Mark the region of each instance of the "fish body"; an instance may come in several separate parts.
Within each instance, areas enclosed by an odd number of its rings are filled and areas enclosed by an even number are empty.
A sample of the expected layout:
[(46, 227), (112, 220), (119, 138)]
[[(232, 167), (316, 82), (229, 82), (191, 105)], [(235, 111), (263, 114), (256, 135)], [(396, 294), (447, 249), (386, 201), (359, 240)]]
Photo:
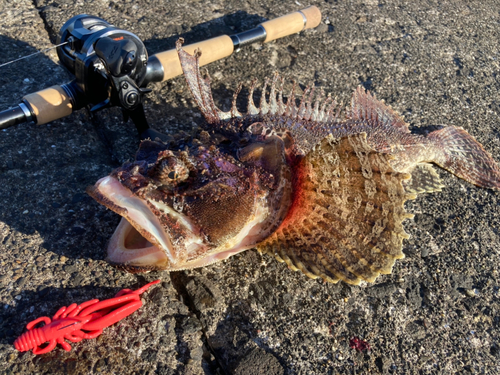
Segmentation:
[[(312, 278), (320, 277), (331, 282), (343, 281), (354, 284), (364, 281), (372, 282), (379, 274), (390, 273), (395, 260), (404, 257), (402, 252), (403, 240), (408, 237), (402, 226), (403, 221), (413, 216), (405, 212), (404, 203), (419, 193), (439, 191), (443, 186), (430, 163), (434, 163), (470, 182), (485, 188), (500, 190), (500, 168), (478, 142), (463, 129), (450, 126), (431, 132), (426, 136), (410, 133), (408, 126), (396, 112), (359, 87), (355, 92), (350, 107), (342, 114), (330, 97), (314, 99), (314, 90), (306, 89), (297, 107), (293, 89), (285, 103), (283, 98), (281, 77), (276, 76), (264, 86), (259, 107), (253, 101), (254, 82), (250, 89), (247, 113), (242, 115), (236, 108), (236, 91), (230, 112), (221, 112), (213, 103), (209, 78), (201, 78), (198, 66), (199, 52), (192, 56), (183, 51), (179, 41), (177, 48), (187, 84), (206, 121), (204, 129), (188, 141), (166, 143), (156, 140), (143, 141), (134, 161), (123, 165), (88, 189), (91, 196), (123, 217), (108, 246), (108, 262), (134, 272), (158, 269), (177, 270), (205, 266), (250, 248), (271, 254)], [(265, 97), (268, 85), (271, 93)]]

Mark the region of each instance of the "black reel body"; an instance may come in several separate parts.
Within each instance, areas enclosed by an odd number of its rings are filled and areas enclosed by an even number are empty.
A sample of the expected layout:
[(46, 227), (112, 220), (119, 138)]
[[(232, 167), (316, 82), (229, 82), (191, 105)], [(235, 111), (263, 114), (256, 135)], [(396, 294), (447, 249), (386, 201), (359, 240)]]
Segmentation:
[(97, 110), (109, 106), (118, 105), (127, 110), (133, 110), (141, 104), (143, 94), (148, 91), (140, 88), (146, 76), (148, 56), (145, 46), (137, 36), (127, 31), (116, 28), (101, 18), (82, 14), (74, 17), (67, 21), (61, 29), (57, 40), (57, 44), (68, 43), (56, 48), (61, 63), (75, 76), (76, 80), (64, 88), (75, 100), (76, 108), (91, 104), (91, 110)]

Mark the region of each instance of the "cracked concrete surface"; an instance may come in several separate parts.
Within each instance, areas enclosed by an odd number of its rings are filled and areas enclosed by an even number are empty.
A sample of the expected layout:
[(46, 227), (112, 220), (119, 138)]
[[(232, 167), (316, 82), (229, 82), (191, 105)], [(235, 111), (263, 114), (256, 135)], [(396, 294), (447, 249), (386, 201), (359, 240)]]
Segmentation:
[[(446, 188), (439, 194), (421, 196), (406, 207), (416, 217), (404, 225), (412, 237), (404, 244), (405, 259), (397, 262), (392, 275), (381, 276), (373, 285), (352, 286), (325, 284), (291, 271), (271, 258), (250, 250), (219, 264), (186, 272), (129, 275), (110, 267), (104, 260), (104, 248), (119, 219), (83, 193), (86, 187), (134, 155), (138, 143), (133, 125), (123, 123), (118, 109), (101, 111), (93, 122), (84, 110), (44, 126), (24, 124), (0, 132), (0, 372), (8, 374), (68, 374), (106, 373), (191, 374), (303, 374), (378, 373), (413, 374), (459, 373), (492, 374), (500, 372), (499, 297), (499, 193), (477, 188), (440, 170)], [(261, 79), (277, 71), (303, 86), (312, 81), (345, 102), (360, 83), (378, 95), (404, 116), (414, 130), (439, 124), (463, 126), (500, 161), (499, 15), (497, 1), (422, 1), (418, 2), (346, 1), (311, 1), (323, 11), (323, 23), (317, 28), (262, 46), (253, 45), (209, 67), (217, 102), (228, 108), (237, 82), (249, 83), (253, 77)], [(172, 48), (179, 35), (192, 42), (248, 29), (263, 21), (309, 5), (292, 1), (157, 1), (2, 1), (0, 25), (0, 63), (49, 47), (61, 25), (76, 13), (94, 14), (143, 38), (150, 54)], [(40, 316), (52, 316), (60, 306), (96, 298), (107, 299), (123, 288), (135, 288), (158, 278), (163, 282), (143, 295), (145, 306), (134, 315), (107, 329), (100, 338), (76, 343), (69, 354), (59, 348), (43, 356), (15, 352), (12, 344), (28, 322)], [(54, 51), (0, 69), (0, 111), (18, 103), (25, 94), (72, 79), (59, 64)], [(155, 86), (145, 105), (149, 123), (159, 131), (172, 134), (193, 129), (202, 121), (181, 77)], [(369, 341), (372, 351), (359, 353), (348, 346), (352, 336)]]

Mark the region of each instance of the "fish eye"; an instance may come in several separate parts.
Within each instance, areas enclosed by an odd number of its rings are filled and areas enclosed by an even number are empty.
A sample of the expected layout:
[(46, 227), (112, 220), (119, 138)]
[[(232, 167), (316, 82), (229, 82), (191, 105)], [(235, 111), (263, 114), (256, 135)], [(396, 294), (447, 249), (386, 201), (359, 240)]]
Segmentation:
[(156, 176), (160, 182), (164, 184), (171, 185), (176, 185), (186, 180), (189, 176), (189, 170), (184, 162), (174, 157), (169, 157), (160, 161), (160, 162), (157, 166), (157, 171)]

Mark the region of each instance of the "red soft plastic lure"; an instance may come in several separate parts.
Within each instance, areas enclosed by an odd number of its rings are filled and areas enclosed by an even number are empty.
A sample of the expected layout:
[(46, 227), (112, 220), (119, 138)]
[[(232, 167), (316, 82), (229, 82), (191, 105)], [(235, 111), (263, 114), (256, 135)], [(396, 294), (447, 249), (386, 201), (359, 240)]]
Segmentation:
[[(103, 331), (107, 327), (130, 315), (142, 306), (140, 295), (146, 291), (150, 286), (160, 283), (160, 280), (156, 280), (135, 291), (128, 289), (123, 289), (113, 298), (101, 301), (94, 299), (78, 305), (74, 303), (68, 307), (64, 306), (57, 311), (52, 320), (48, 317), (41, 317), (31, 322), (27, 326), (28, 331), (15, 340), (14, 345), (16, 349), (22, 352), (32, 349), (34, 354), (43, 354), (53, 350), (58, 342), (66, 351), (71, 351), (71, 347), (64, 339), (77, 343), (83, 339), (92, 339), (98, 337)], [(44, 326), (38, 328), (34, 327), (41, 322), (45, 322)], [(49, 343), (46, 347), (40, 348), (45, 342)]]

